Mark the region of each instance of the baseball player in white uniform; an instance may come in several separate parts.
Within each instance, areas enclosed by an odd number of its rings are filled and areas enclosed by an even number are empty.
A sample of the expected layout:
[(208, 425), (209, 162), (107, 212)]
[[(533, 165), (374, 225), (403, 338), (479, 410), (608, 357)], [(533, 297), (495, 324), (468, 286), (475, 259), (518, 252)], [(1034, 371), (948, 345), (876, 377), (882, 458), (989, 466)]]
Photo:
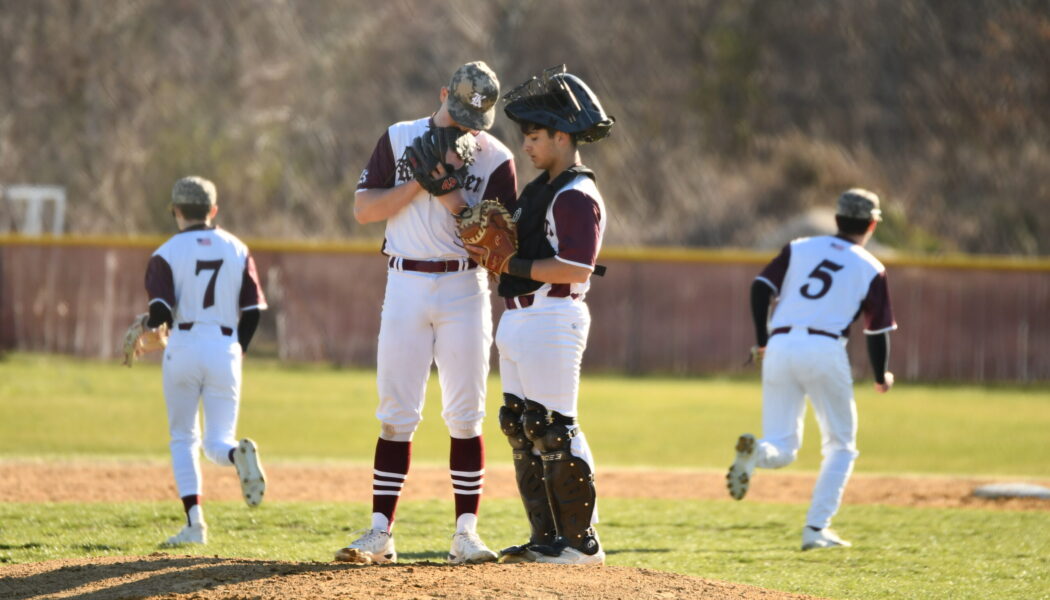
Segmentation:
[[(199, 460), (200, 447), (213, 463), (236, 468), (246, 503), (255, 507), (263, 500), (265, 477), (254, 441), (247, 439), (235, 440), (241, 386), (242, 358), (258, 325), (260, 311), (267, 307), (255, 265), (246, 245), (233, 235), (211, 224), (218, 210), (215, 184), (201, 177), (186, 177), (175, 182), (170, 208), (180, 231), (156, 250), (148, 263), (144, 284), (149, 295), (149, 327), (156, 327), (167, 322), (171, 335), (163, 356), (163, 385), (170, 431), (170, 450), (177, 489), (185, 509), (188, 524), (166, 541), (165, 545), (206, 544), (207, 530), (201, 503), (202, 481)], [(197, 411), (201, 403), (204, 410), (204, 430), (202, 434)]]
[[(381, 136), (360, 179), (355, 197), (354, 214), (360, 223), (386, 221), (384, 250), (389, 268), (378, 342), (377, 377), (381, 429), (374, 456), (373, 509), (371, 528), (336, 554), (335, 560), (359, 563), (385, 563), (397, 560), (392, 531), (396, 506), (409, 470), (412, 437), (420, 422), (431, 365), (436, 363), (442, 392), (443, 416), (451, 437), (449, 467), (456, 508), (456, 528), (447, 560), (453, 564), (495, 561), (497, 555), (484, 545), (477, 532), (477, 514), (485, 475), (482, 431), (492, 329), (488, 284), (485, 273), (469, 258), (457, 236), (453, 215), (486, 199), (496, 199), (509, 208), (516, 197), (516, 176), (511, 151), (486, 131), (492, 124), (500, 86), (494, 72), (480, 60), (457, 68), (448, 87), (440, 88), (440, 108), (430, 117), (394, 124)], [(434, 196), (423, 189), (405, 159), (405, 150), (431, 127), (455, 127), (474, 134), (478, 149), (462, 186), (450, 193)]]
[(593, 525), (597, 522), (594, 458), (578, 423), (578, 398), (581, 364), (591, 320), (585, 299), (596, 264), (608, 217), (592, 171), (581, 164), (577, 144), (598, 141), (608, 135), (615, 120), (605, 114), (596, 96), (581, 79), (564, 71), (564, 64), (528, 81), (504, 96), (506, 114), (518, 124), (524, 136), (523, 150), (542, 173), (521, 192), (515, 214), (519, 245), (517, 255), (509, 260), (500, 276), (499, 293), (507, 304), (497, 334), (504, 402), (500, 412), (501, 428), (512, 448), (517, 482), (532, 532), (527, 543), (502, 550), (501, 562), (538, 562), (562, 564), (604, 564), (605, 554)]
[[(857, 416), (850, 365), (845, 348), (849, 325), (863, 313), (867, 346), (877, 392), (886, 393), (893, 385), (893, 375), (888, 370), (889, 332), (897, 328), (892, 312), (884, 266), (864, 248), (881, 218), (878, 195), (856, 187), (839, 196), (837, 212), (838, 234), (794, 240), (766, 266), (751, 287), (751, 303), (757, 341), (752, 355), (762, 360), (763, 404), (763, 438), (757, 441), (752, 434), (741, 435), (737, 441), (736, 458), (726, 477), (731, 496), (740, 500), (746, 495), (754, 468), (781, 468), (793, 462), (802, 442), (806, 395), (810, 399), (822, 436), (822, 462), (802, 536), (802, 550), (850, 545), (829, 527), (839, 507), (858, 452), (856, 446)], [(767, 328), (770, 302), (775, 296), (778, 300)]]

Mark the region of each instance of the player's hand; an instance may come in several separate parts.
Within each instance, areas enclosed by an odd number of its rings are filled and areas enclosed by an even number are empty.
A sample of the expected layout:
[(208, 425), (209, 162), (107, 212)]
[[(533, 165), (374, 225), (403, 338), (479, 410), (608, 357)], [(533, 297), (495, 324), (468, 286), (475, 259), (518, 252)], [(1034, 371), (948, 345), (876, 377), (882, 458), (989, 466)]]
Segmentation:
[(748, 359), (744, 366), (747, 366), (753, 364), (761, 364), (761, 362), (764, 357), (765, 347), (755, 346), (750, 347), (750, 354)]
[(472, 244), (464, 244), (464, 247), (468, 253), (469, 257), (477, 263), (480, 264), (484, 264), (484, 258), (487, 252), (485, 248), (483, 247)]
[(894, 375), (890, 372), (887, 371), (884, 376), (884, 383), (874, 383), (875, 390), (879, 393), (886, 393), (893, 387), (894, 383)]

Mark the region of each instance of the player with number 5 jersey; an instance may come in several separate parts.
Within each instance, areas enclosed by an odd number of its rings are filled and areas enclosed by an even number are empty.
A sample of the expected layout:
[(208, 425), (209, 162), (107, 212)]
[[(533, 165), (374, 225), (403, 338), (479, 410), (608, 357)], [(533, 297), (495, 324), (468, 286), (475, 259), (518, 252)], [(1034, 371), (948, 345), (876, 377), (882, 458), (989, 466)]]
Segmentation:
[[(749, 433), (737, 439), (736, 458), (726, 477), (730, 495), (739, 500), (746, 494), (754, 468), (780, 468), (794, 462), (802, 442), (806, 395), (810, 398), (822, 436), (822, 463), (802, 537), (802, 549), (850, 545), (828, 527), (841, 504), (842, 495), (858, 454), (856, 445), (857, 413), (852, 388), (853, 381), (846, 346), (849, 327), (863, 313), (867, 346), (877, 392), (886, 393), (894, 383), (888, 368), (889, 332), (897, 328), (892, 312), (884, 266), (864, 248), (882, 217), (877, 194), (856, 187), (840, 195), (836, 216), (839, 234), (798, 239), (790, 243), (763, 269), (751, 287), (751, 305), (756, 334), (755, 357), (762, 359), (763, 407), (763, 439), (757, 440)], [(768, 311), (773, 297), (778, 300), (770, 320)]]
[[(186, 525), (164, 545), (203, 544), (208, 540), (201, 499), (202, 481), (199, 457), (201, 446), (209, 460), (222, 466), (235, 466), (246, 503), (251, 507), (260, 504), (266, 486), (255, 442), (247, 438), (237, 441), (236, 430), (242, 375), (242, 358), (256, 330), (261, 310), (267, 308), (255, 264), (245, 243), (211, 223), (218, 211), (216, 189), (212, 182), (199, 177), (187, 177), (175, 182), (170, 209), (180, 231), (156, 250), (148, 263), (145, 284), (149, 297), (149, 328), (166, 322), (171, 333), (163, 358), (163, 385), (170, 431), (170, 449), (176, 486), (186, 514)], [(203, 437), (198, 417), (200, 403), (204, 411)]]

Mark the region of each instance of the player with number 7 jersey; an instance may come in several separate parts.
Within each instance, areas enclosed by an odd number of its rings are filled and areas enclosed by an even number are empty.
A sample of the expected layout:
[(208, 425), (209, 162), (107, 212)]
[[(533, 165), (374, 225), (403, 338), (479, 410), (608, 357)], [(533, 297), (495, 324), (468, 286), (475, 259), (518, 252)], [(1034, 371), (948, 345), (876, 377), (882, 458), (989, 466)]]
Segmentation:
[[(176, 486), (186, 514), (186, 525), (164, 544), (206, 543), (206, 528), (201, 500), (202, 486), (199, 453), (202, 446), (207, 459), (221, 466), (235, 466), (246, 503), (252, 507), (261, 503), (266, 484), (254, 440), (246, 438), (238, 441), (236, 435), (244, 355), (258, 325), (260, 311), (267, 307), (255, 264), (246, 245), (234, 235), (215, 226), (212, 221), (217, 213), (217, 194), (213, 182), (197, 177), (180, 178), (173, 189), (170, 209), (180, 231), (154, 251), (146, 269), (145, 286), (149, 296), (149, 327), (167, 323), (171, 334), (162, 360), (163, 387), (169, 423), (171, 456)], [(203, 437), (198, 419), (200, 404), (205, 412)]]

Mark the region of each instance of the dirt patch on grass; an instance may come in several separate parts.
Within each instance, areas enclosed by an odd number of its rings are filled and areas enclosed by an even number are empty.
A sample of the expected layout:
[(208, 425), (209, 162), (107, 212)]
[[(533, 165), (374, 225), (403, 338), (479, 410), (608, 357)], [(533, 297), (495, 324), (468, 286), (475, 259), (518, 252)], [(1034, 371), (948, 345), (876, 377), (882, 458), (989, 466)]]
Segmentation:
[[(0, 502), (75, 502), (172, 500), (177, 497), (169, 465), (164, 462), (2, 460), (0, 464)], [(846, 504), (882, 504), (916, 507), (964, 507), (1015, 510), (1050, 510), (1050, 501), (1035, 499), (990, 499), (975, 497), (972, 493), (977, 486), (1004, 480), (990, 478), (908, 477), (853, 475), (843, 499)], [(368, 502), (371, 498), (372, 468), (367, 466), (339, 464), (320, 465), (280, 463), (266, 466), (269, 481), (266, 498), (270, 501), (335, 501)], [(688, 499), (727, 499), (723, 472), (703, 471), (664, 471), (624, 469), (599, 469), (596, 478), (600, 497)], [(749, 501), (808, 503), (815, 478), (815, 474), (758, 471), (748, 495)], [(402, 496), (405, 501), (452, 497), (448, 469), (422, 465), (412, 467)], [(204, 465), (205, 495), (210, 500), (240, 500), (240, 488), (231, 468), (218, 467), (209, 463)], [(485, 498), (517, 498), (513, 470), (509, 466), (490, 466), (486, 471)], [(1050, 487), (1050, 481), (1028, 481)]]
[(537, 564), (448, 566), (434, 563), (414, 563), (375, 567), (363, 567), (334, 563), (304, 563), (162, 555), (143, 557), (114, 557), (68, 560), (0, 567), (0, 591), (7, 600), (39, 600), (55, 598), (89, 598), (93, 600), (158, 600), (183, 599), (206, 600), (370, 599), (399, 600), (526, 598), (536, 600), (570, 598), (582, 600), (622, 598), (658, 598), (781, 600), (813, 598), (749, 586), (651, 570), (620, 567), (569, 567)]

